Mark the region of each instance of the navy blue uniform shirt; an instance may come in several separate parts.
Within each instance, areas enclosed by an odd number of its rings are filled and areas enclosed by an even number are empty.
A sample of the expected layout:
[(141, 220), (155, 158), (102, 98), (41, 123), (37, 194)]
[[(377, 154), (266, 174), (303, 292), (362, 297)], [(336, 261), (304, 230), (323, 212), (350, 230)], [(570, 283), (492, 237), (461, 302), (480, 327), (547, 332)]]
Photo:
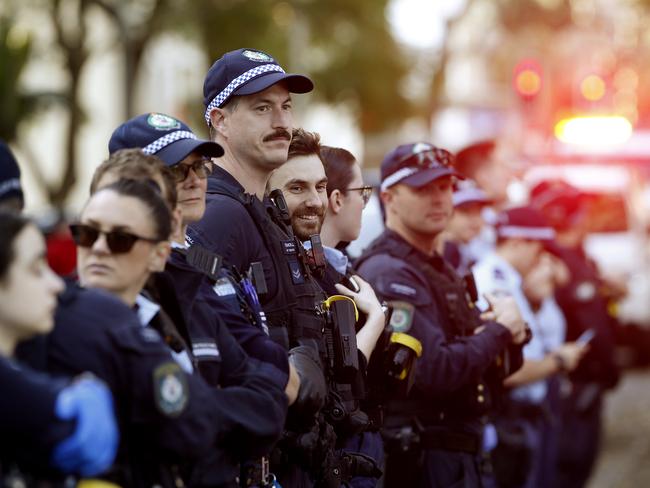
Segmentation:
[[(199, 243), (211, 251), (221, 256), (226, 267), (234, 266), (240, 273), (246, 273), (253, 262), (262, 262), (268, 293), (260, 297), (263, 306), (269, 299), (277, 294), (279, 283), (270, 253), (255, 223), (242, 203), (228, 196), (214, 193), (218, 187), (226, 187), (238, 194), (243, 195), (244, 189), (233, 176), (223, 169), (217, 166), (208, 180), (208, 193), (206, 197), (206, 209), (203, 217), (200, 221), (189, 226), (187, 233), (188, 239), (192, 243)], [(253, 196), (253, 204), (263, 207), (263, 203)]]
[(412, 316), (406, 316), (403, 322), (405, 329), (400, 331), (412, 335), (422, 343), (423, 355), (417, 362), (415, 383), (413, 392), (428, 398), (442, 398), (479, 378), (511, 341), (511, 333), (503, 326), (493, 322), (484, 323), (485, 328), (481, 333), (456, 339), (448, 338), (445, 333), (449, 319), (443, 315), (434, 298), (436, 294), (431, 283), (418, 263), (434, 262), (442, 259), (438, 256), (426, 256), (391, 230), (386, 230), (370, 247), (383, 243), (385, 249), (408, 245), (409, 251), (408, 259), (400, 259), (384, 251), (366, 258), (362, 257), (357, 270), (373, 287), (379, 298), (391, 302), (405, 302), (413, 306)]
[[(289, 369), (286, 351), (279, 345), (272, 341), (262, 329), (254, 324), (243, 314), (240, 303), (242, 293), (237, 284), (224, 270), (220, 271), (219, 276), (214, 284), (202, 273), (189, 264), (181, 252), (173, 251), (167, 264), (166, 271), (172, 278), (179, 301), (195, 316), (188, 319), (193, 330), (189, 334), (200, 339), (201, 332), (195, 330), (201, 327), (205, 306), (219, 320), (226, 325), (232, 335), (249, 356), (272, 365), (276, 368), (276, 382), (283, 390), (287, 383)], [(200, 345), (196, 347), (196, 340), (192, 338), (194, 354), (200, 364), (210, 360), (209, 351)]]
[(62, 421), (55, 416), (55, 406), (57, 397), (65, 385), (64, 381), (58, 381), (22, 366), (9, 359), (0, 357), (0, 383), (2, 387), (2, 394), (0, 398), (0, 458), (4, 463), (8, 460), (17, 462), (29, 469), (46, 469), (50, 467), (51, 453), (56, 444), (71, 434), (74, 428), (74, 421)]
[(588, 382), (593, 381), (601, 384), (607, 388), (615, 387), (619, 376), (618, 370), (614, 362), (614, 354), (615, 338), (614, 334), (615, 320), (608, 312), (608, 303), (601, 290), (602, 284), (596, 267), (584, 253), (581, 249), (561, 248), (560, 257), (569, 269), (570, 275), (569, 282), (556, 290), (556, 300), (565, 316), (567, 324), (567, 340), (572, 341), (577, 339), (580, 334), (589, 329), (593, 329), (595, 333), (594, 339), (590, 343), (590, 350), (571, 374), (573, 380)]
[[(129, 486), (160, 481), (160, 465), (178, 464), (189, 471), (191, 462), (210, 453), (221, 452), (224, 459), (239, 455), (261, 456), (277, 438), (281, 431), (276, 422), (259, 422), (258, 410), (268, 409), (281, 418), (287, 407), (275, 399), (269, 402), (268, 379), (262, 367), (245, 356), (225, 327), (218, 331), (223, 360), (240, 367), (230, 370), (224, 386), (237, 385), (219, 389), (209, 386), (198, 376), (185, 374), (171, 356), (170, 351), (154, 329), (142, 327), (133, 311), (116, 298), (97, 290), (86, 290), (71, 284), (60, 298), (55, 318), (55, 328), (46, 338), (46, 367), (49, 372), (70, 375), (89, 371), (105, 381), (113, 393), (122, 434), (118, 463), (126, 465), (130, 475), (120, 471), (114, 478)], [(224, 476), (232, 480), (233, 473), (224, 472)]]

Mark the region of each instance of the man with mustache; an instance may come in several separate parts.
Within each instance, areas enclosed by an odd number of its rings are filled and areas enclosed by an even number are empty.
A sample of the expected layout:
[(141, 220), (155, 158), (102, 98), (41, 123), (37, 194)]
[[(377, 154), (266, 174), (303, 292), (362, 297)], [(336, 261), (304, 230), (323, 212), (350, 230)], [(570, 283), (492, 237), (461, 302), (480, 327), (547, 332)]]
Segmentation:
[[(307, 93), (313, 89), (313, 82), (304, 75), (287, 74), (271, 56), (258, 50), (244, 48), (229, 52), (216, 61), (207, 73), (204, 84), (205, 119), (210, 129), (211, 139), (223, 147), (225, 153), (217, 162), (213, 173), (208, 179), (206, 210), (203, 218), (189, 227), (187, 237), (189, 243), (199, 243), (222, 257), (224, 264), (251, 278), (257, 289), (261, 306), (266, 316), (270, 336), (290, 351), (290, 382), (298, 388), (298, 396), (289, 413), (288, 422), (299, 421), (300, 427), (293, 425), (293, 435), (310, 429), (325, 401), (326, 389), (321, 363), (323, 348), (323, 318), (317, 314), (317, 305), (325, 297), (298, 258), (299, 244), (288, 234), (270, 201), (263, 196), (270, 172), (286, 163), (293, 124), (291, 93)], [(326, 474), (326, 463), (317, 455), (305, 455), (306, 449), (283, 449), (275, 463), (275, 474), (279, 474), (282, 486), (310, 486), (313, 480), (331, 475), (336, 469)], [(297, 456), (302, 458), (298, 469)]]

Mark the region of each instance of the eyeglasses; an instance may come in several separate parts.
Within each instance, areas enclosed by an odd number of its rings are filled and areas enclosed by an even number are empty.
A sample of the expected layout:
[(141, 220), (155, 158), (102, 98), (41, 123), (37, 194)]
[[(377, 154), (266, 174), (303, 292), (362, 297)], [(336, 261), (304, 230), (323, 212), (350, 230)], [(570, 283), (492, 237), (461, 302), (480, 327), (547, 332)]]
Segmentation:
[(112, 231), (106, 232), (91, 226), (83, 224), (70, 224), (70, 228), (73, 239), (78, 246), (88, 248), (93, 246), (101, 234), (105, 235), (107, 245), (112, 254), (122, 254), (130, 252), (136, 241), (141, 240), (153, 243), (161, 242), (161, 239), (155, 239), (138, 236), (134, 234), (122, 231)]
[(188, 164), (179, 163), (170, 167), (172, 175), (176, 183), (181, 183), (188, 177), (190, 169), (200, 178), (203, 179), (207, 178), (212, 172), (213, 166), (213, 161), (209, 158), (203, 158)]
[[(415, 152), (404, 157), (398, 162), (399, 168), (417, 166), (426, 169), (444, 167), (451, 167), (454, 159), (453, 155), (447, 150), (435, 147), (431, 147), (430, 149), (423, 150)], [(418, 149), (416, 144), (414, 150)]]
[(373, 189), (372, 186), (366, 185), (366, 186), (355, 188), (348, 188), (344, 191), (360, 191), (363, 202), (364, 207), (367, 205), (369, 201), (372, 194)]

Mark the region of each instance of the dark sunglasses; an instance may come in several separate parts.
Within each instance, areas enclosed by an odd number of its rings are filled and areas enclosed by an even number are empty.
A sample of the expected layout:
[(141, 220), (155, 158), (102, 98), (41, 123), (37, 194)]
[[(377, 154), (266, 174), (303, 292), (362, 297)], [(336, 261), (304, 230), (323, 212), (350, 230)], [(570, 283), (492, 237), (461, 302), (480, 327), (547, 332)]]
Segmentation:
[(208, 177), (212, 173), (213, 163), (210, 158), (203, 158), (188, 164), (184, 164), (180, 163), (172, 166), (170, 168), (172, 175), (176, 183), (181, 183), (188, 177), (190, 169), (194, 171), (194, 172), (199, 178), (204, 179)]
[(105, 235), (107, 245), (112, 254), (118, 254), (128, 253), (133, 247), (136, 241), (141, 240), (153, 243), (161, 242), (161, 239), (155, 239), (138, 236), (134, 234), (122, 231), (112, 231), (106, 232), (91, 226), (83, 224), (70, 224), (70, 228), (73, 239), (78, 246), (88, 248), (93, 246), (101, 234)]
[(344, 191), (360, 191), (363, 202), (364, 207), (367, 205), (369, 201), (372, 194), (373, 190), (372, 186), (366, 185), (365, 186), (356, 188), (348, 188)]
[(416, 166), (425, 169), (444, 167), (448, 168), (452, 166), (454, 159), (453, 155), (448, 151), (444, 149), (434, 147), (434, 148), (421, 151), (407, 155), (401, 159), (398, 163), (400, 169), (404, 167), (412, 167)]

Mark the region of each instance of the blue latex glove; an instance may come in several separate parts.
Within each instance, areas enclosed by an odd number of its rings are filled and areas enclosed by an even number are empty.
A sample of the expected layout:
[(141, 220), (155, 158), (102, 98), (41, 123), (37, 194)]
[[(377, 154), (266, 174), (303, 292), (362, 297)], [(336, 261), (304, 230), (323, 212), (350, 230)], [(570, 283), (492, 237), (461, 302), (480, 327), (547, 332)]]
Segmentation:
[(93, 476), (101, 473), (111, 466), (115, 457), (119, 441), (119, 433), (114, 416), (112, 395), (107, 387), (99, 381), (91, 377), (83, 377), (61, 391), (56, 401), (55, 414), (60, 420), (75, 420), (76, 424), (74, 432), (55, 447), (52, 457), (53, 466), (66, 473), (77, 473), (83, 476)]

